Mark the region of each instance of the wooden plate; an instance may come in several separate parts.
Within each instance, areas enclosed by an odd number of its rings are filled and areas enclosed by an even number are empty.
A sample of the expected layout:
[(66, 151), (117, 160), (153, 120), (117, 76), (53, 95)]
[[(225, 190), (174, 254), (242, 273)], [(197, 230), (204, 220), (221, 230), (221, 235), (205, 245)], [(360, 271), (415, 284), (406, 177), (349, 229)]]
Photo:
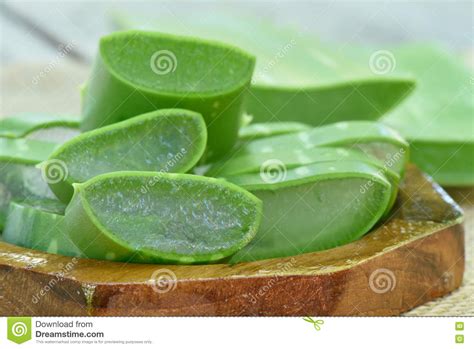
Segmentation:
[(448, 293), (461, 285), (464, 268), (464, 233), (461, 225), (462, 211), (441, 188), (411, 165), (408, 170), (391, 218), (358, 241), (335, 249), (287, 258), (267, 260), (230, 266), (222, 264), (191, 266), (129, 264), (63, 257), (27, 249), (0, 242), (0, 315), (101, 315), (120, 316), (145, 315), (395, 315)]

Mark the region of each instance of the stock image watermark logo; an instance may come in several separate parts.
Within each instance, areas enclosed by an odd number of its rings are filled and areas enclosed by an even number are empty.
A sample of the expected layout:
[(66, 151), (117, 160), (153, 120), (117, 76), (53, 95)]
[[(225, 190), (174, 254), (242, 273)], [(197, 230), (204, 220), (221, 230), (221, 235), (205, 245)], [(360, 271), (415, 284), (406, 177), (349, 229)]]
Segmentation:
[(260, 170), (260, 176), (263, 182), (270, 184), (277, 183), (285, 180), (287, 175), (287, 169), (284, 163), (277, 159), (269, 159), (262, 163)]
[(53, 159), (40, 163), (37, 167), (41, 168), (41, 174), (44, 181), (49, 184), (56, 184), (62, 181), (65, 181), (68, 177), (68, 169), (66, 163), (61, 160), (57, 159)]
[(9, 340), (18, 344), (21, 344), (32, 339), (32, 326), (31, 317), (11, 317), (7, 319), (7, 337)]
[(177, 278), (174, 272), (168, 269), (159, 269), (155, 271), (151, 276), (149, 282), (152, 286), (153, 290), (158, 293), (166, 293), (175, 290), (177, 286)]
[(395, 57), (391, 51), (385, 50), (380, 50), (372, 53), (369, 59), (369, 67), (373, 74), (382, 75), (388, 74), (394, 71), (396, 67), (396, 61)]
[(396, 279), (395, 275), (391, 270), (383, 268), (379, 268), (372, 272), (369, 278), (369, 283), (370, 289), (374, 292), (378, 294), (382, 294), (393, 291), (396, 286)]
[(159, 50), (152, 55), (150, 59), (150, 66), (153, 72), (158, 75), (164, 75), (172, 73), (176, 70), (178, 63), (177, 59), (175, 55), (172, 51), (168, 50)]

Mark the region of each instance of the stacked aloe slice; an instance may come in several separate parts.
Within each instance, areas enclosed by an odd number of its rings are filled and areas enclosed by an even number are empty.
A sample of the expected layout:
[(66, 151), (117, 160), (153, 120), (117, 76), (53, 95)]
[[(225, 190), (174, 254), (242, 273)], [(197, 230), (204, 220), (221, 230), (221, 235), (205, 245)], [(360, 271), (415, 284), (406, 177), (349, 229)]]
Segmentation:
[[(374, 121), (346, 121), (315, 127), (295, 121), (258, 123), (241, 126), (244, 119), (244, 104), (254, 65), (254, 57), (236, 48), (214, 42), (139, 31), (112, 34), (101, 41), (94, 71), (83, 91), (83, 122), (55, 115), (19, 116), (2, 121), (0, 136), (0, 221), (5, 242), (53, 253), (114, 261), (146, 263), (208, 263), (222, 261), (234, 263), (289, 256), (336, 247), (358, 239), (389, 216), (409, 155), (408, 144), (389, 127)], [(67, 138), (45, 137), (46, 131), (59, 126)], [(160, 54), (167, 54), (166, 61), (160, 60)]]

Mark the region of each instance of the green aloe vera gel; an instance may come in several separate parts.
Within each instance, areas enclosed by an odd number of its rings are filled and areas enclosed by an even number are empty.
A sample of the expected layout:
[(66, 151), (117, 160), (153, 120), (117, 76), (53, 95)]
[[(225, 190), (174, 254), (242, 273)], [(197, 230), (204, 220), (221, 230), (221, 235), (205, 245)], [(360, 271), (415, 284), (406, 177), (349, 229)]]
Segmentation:
[(261, 217), (261, 201), (245, 190), (235, 185), (222, 180), (185, 174), (174, 174), (151, 172), (117, 172), (98, 176), (82, 184), (75, 184), (75, 192), (72, 200), (66, 211), (66, 222), (68, 226), (70, 238), (86, 257), (93, 258), (147, 263), (158, 262), (181, 263), (200, 263), (218, 261), (236, 252), (250, 242), (257, 232)]
[(227, 152), (237, 140), (240, 122), (243, 112), (243, 103), (251, 78), (255, 62), (254, 57), (235, 47), (210, 41), (143, 31), (127, 31), (112, 34), (101, 39), (98, 54), (93, 71), (84, 92), (82, 130), (89, 130), (124, 120), (139, 114), (162, 108), (183, 108), (193, 110), (202, 114), (207, 124), (209, 137), (207, 157), (211, 158)]

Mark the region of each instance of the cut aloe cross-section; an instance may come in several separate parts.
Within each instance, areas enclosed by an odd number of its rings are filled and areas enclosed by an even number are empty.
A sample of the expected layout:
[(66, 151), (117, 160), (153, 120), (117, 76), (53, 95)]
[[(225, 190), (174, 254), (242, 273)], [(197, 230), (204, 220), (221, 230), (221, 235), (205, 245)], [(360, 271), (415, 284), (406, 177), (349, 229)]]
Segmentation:
[(359, 62), (321, 42), (316, 38), (305, 33), (293, 31), (287, 27), (279, 28), (259, 18), (249, 18), (248, 14), (241, 16), (237, 13), (218, 13), (207, 9), (179, 15), (182, 22), (169, 15), (151, 15), (147, 18), (135, 18), (125, 15), (114, 17), (120, 28), (142, 28), (162, 31), (175, 34), (190, 35), (231, 43), (248, 51), (257, 57), (257, 63), (246, 105), (246, 111), (254, 116), (254, 122), (283, 121), (298, 121), (316, 126), (346, 120), (375, 120), (399, 103), (407, 95), (414, 86), (414, 80), (406, 75), (394, 77), (374, 74), (370, 69), (368, 61)]
[(14, 138), (25, 137), (38, 140), (52, 141), (60, 143), (78, 134), (80, 121), (79, 117), (75, 116), (50, 114), (36, 113), (24, 113), (15, 115), (0, 119), (0, 137), (5, 137)]
[(84, 93), (82, 130), (89, 130), (129, 118), (135, 115), (162, 108), (183, 108), (201, 112), (207, 124), (209, 136), (207, 156), (211, 157), (228, 151), (237, 140), (245, 93), (250, 82), (255, 62), (254, 57), (232, 46), (202, 40), (142, 31), (128, 31), (112, 34), (101, 39), (99, 50), (94, 69)]
[(245, 126), (241, 127), (239, 131), (239, 140), (251, 140), (285, 134), (297, 133), (303, 131), (308, 130), (312, 127), (304, 123), (296, 122), (270, 122), (266, 123), (255, 123)]
[(354, 241), (369, 231), (384, 214), (391, 198), (391, 185), (377, 168), (366, 163), (351, 161), (337, 161), (312, 164), (291, 169), (281, 168), (277, 176), (264, 173), (235, 176), (228, 179), (253, 193), (262, 200), (264, 209), (261, 227), (251, 243), (231, 257), (230, 262), (233, 263), (288, 256), (336, 247)]
[(32, 198), (54, 198), (54, 194), (50, 190), (47, 183), (44, 180), (41, 170), (35, 167), (40, 162), (46, 160), (51, 153), (57, 148), (58, 144), (40, 141), (23, 139), (3, 138), (0, 137), (0, 230), (2, 229), (5, 219), (8, 205), (12, 199), (21, 200)]
[(75, 184), (75, 192), (72, 200), (66, 211), (66, 219), (71, 239), (87, 257), (120, 261), (149, 262), (194, 263), (210, 262), (222, 259), (234, 253), (250, 242), (258, 229), (261, 213), (261, 201), (240, 187), (222, 180), (185, 174), (175, 174), (151, 172), (117, 172), (98, 176), (82, 184)]
[(341, 122), (311, 129), (297, 133), (265, 138), (249, 142), (230, 154), (229, 157), (260, 153), (271, 153), (277, 151), (288, 151), (288, 149), (310, 149), (323, 146), (350, 147), (361, 150), (365, 153), (375, 157), (380, 160), (389, 168), (395, 172), (402, 174), (409, 155), (408, 146), (407, 142), (402, 138), (392, 129), (380, 123), (367, 121), (352, 121), (348, 122)]
[(195, 112), (179, 109), (164, 109), (145, 114), (111, 125), (83, 133), (64, 144), (51, 155), (48, 161), (43, 164), (47, 174), (49, 167), (59, 163), (64, 165), (63, 177), (50, 183), (53, 192), (64, 202), (69, 202), (73, 192), (72, 184), (83, 182), (99, 174), (124, 170), (135, 170), (169, 172), (185, 172), (192, 168), (199, 160), (203, 153), (206, 145), (206, 126), (201, 115)]
[(11, 202), (3, 234), (3, 241), (20, 246), (52, 253), (70, 256), (80, 256), (80, 252), (69, 239), (65, 232), (64, 215), (65, 205), (56, 200), (29, 200), (22, 202)]

